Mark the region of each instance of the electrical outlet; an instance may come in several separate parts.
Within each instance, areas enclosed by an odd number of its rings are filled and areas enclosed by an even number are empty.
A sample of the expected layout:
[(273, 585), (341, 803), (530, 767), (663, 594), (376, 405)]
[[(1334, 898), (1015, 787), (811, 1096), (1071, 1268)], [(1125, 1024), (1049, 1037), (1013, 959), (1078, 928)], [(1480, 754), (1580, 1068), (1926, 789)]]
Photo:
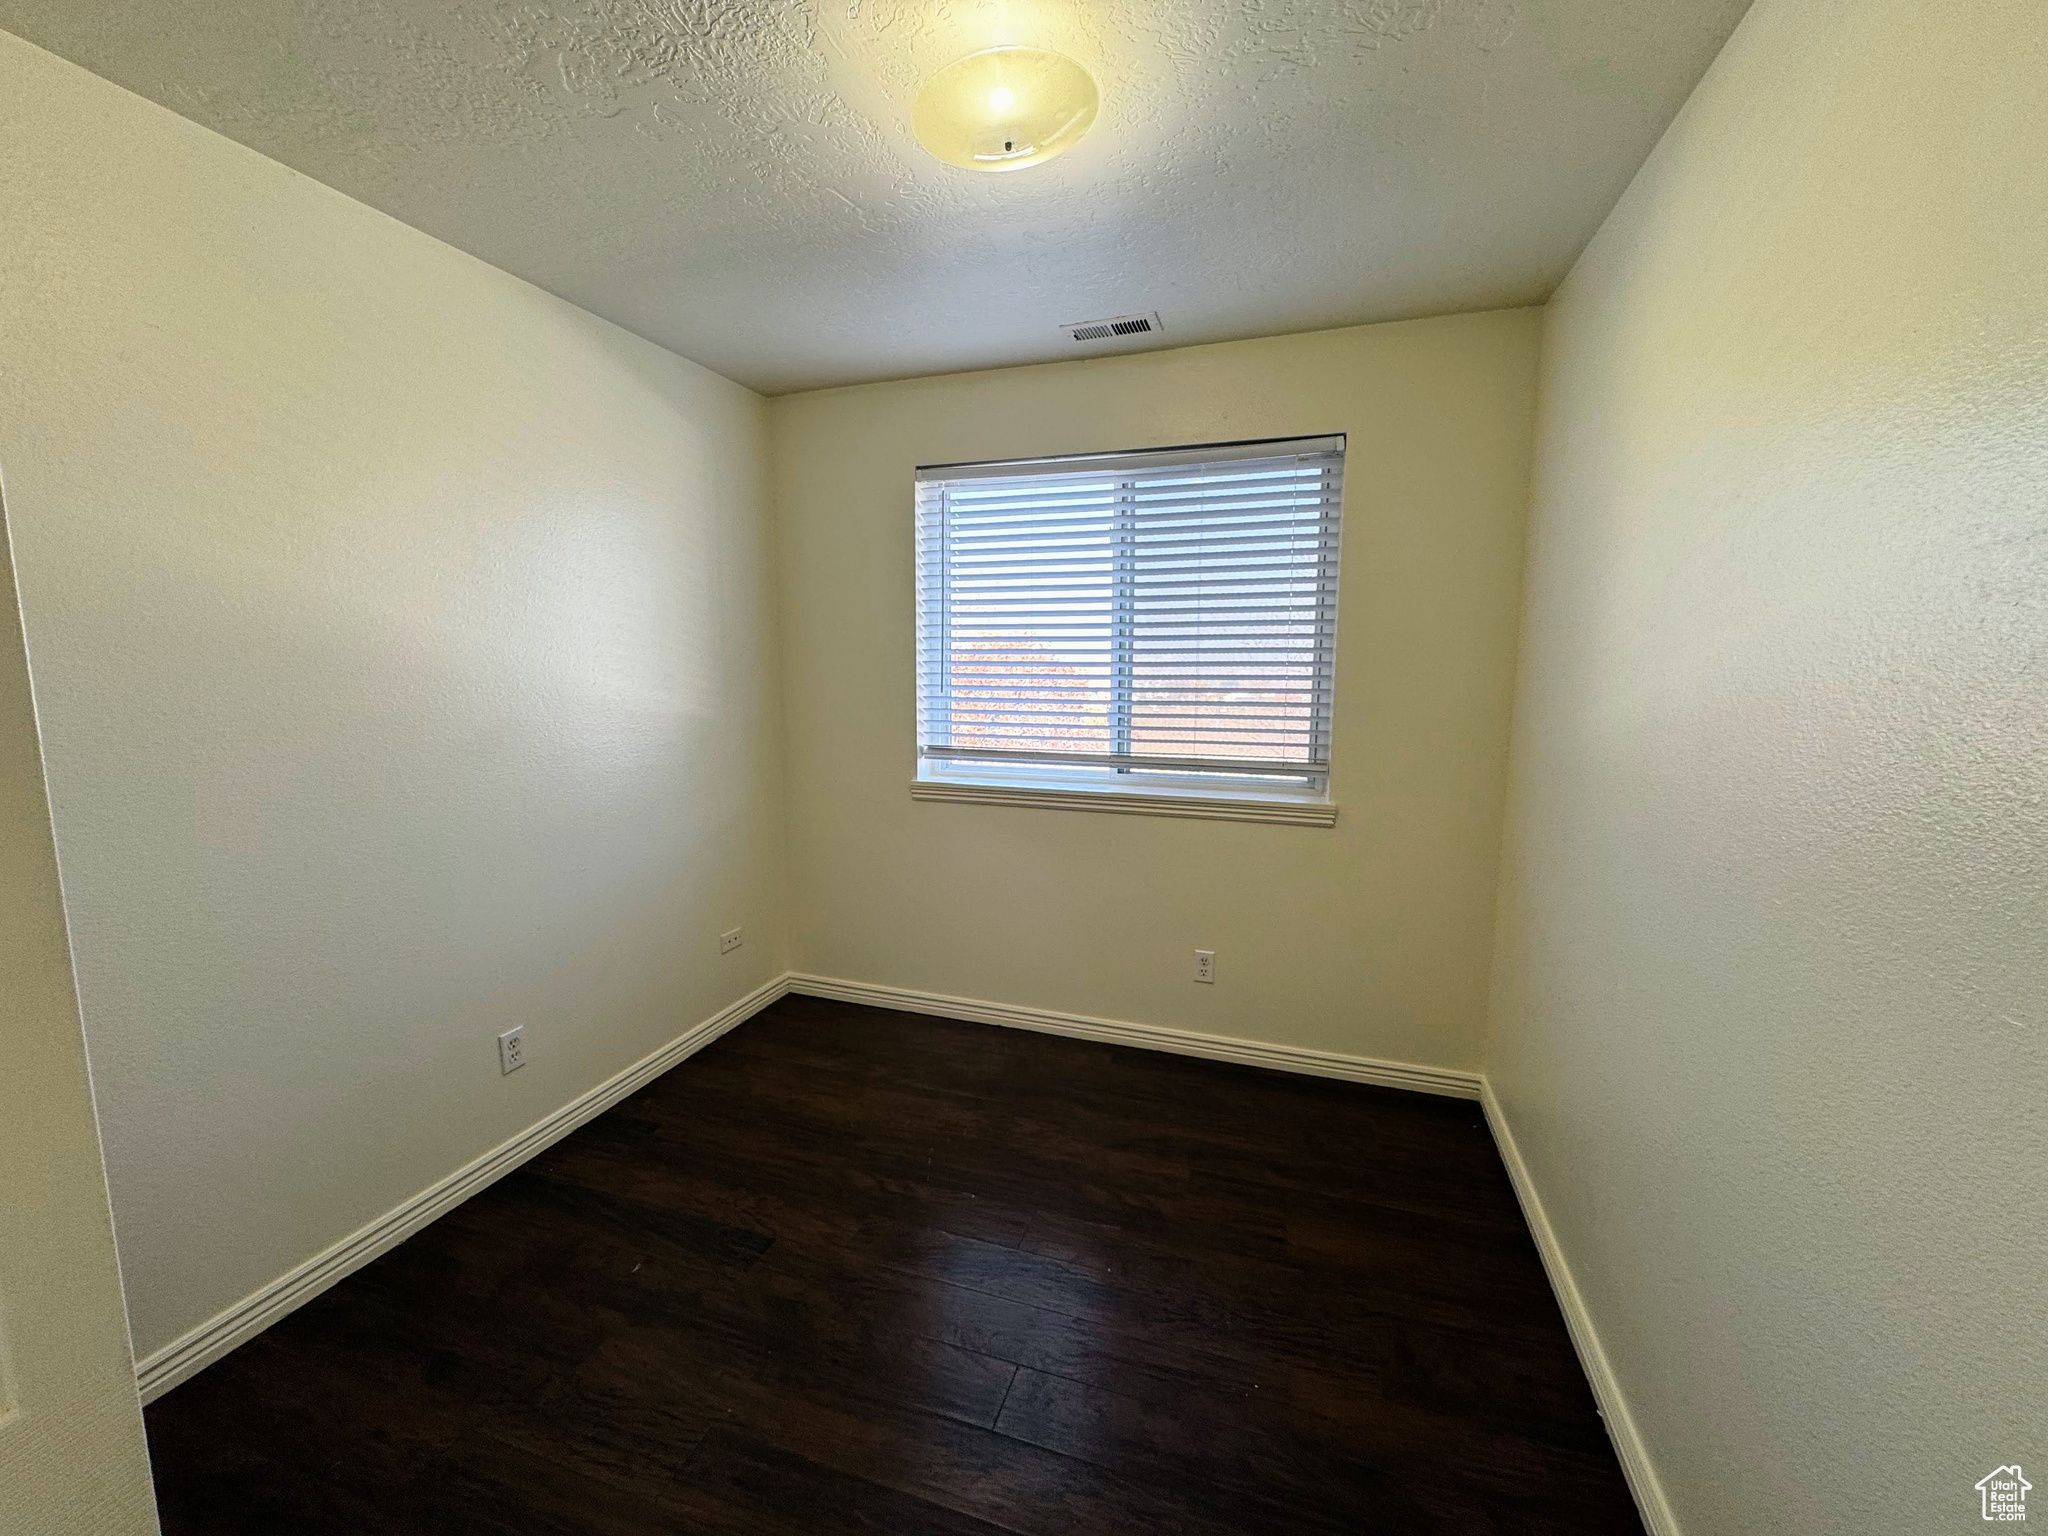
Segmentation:
[(743, 944), (743, 930), (737, 927), (721, 934), (719, 938), (719, 954), (729, 953)]
[(1195, 950), (1195, 966), (1193, 980), (1198, 983), (1213, 984), (1215, 980), (1215, 952), (1206, 950)]
[(498, 1036), (502, 1074), (509, 1074), (526, 1065), (524, 1034), (523, 1025), (504, 1032)]

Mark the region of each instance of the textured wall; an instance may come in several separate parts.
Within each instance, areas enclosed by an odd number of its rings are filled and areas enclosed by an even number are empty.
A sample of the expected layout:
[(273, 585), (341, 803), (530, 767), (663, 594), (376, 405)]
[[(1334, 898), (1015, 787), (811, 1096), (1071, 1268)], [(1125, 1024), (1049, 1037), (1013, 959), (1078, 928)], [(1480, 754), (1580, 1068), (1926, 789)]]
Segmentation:
[(0, 1075), (0, 1128), (4, 1128), (4, 1195), (0, 1195), (0, 1530), (30, 1536), (143, 1536), (156, 1530), (147, 1458), (80, 1021), (4, 515), (0, 512), (0, 937), (0, 1036), (6, 1056)]
[[(702, 0), (0, 0), (0, 25), (742, 382), (770, 391), (1048, 359), (1072, 352), (1057, 325), (1131, 310), (1163, 310), (1176, 344), (1541, 301), (1554, 287), (1747, 4), (1744, 0)], [(988, 177), (940, 165), (907, 131), (919, 84), (954, 58), (1002, 42), (1057, 47), (1082, 61), (1101, 82), (1103, 117), (1080, 147), (1044, 168)]]
[[(1533, 400), (1537, 314), (1517, 311), (786, 397), (772, 403), (790, 768), (793, 945), (800, 968), (852, 979), (1454, 1068), (1476, 1067), (1484, 1013)], [(1318, 829), (911, 801), (914, 749), (912, 473), (914, 465), (1337, 431), (1349, 432), (1333, 776), (1338, 826)], [(1218, 983), (1191, 983), (1192, 949), (1218, 951)]]
[[(0, 36), (0, 441), (136, 1343), (145, 1355), (717, 1010), (782, 968), (778, 785), (765, 523), (765, 405), (755, 396), (25, 44)], [(530, 1026), (530, 1065), (501, 1078), (493, 1036), (516, 1021)], [(721, 959), (715, 934), (741, 922), (752, 942)]]
[(2041, 1461), (2048, 1421), (2048, 750), (2048, 202), (2041, 197), (2048, 53), (2036, 0), (1761, 0), (1550, 308), (1490, 1072), (1688, 1536), (1979, 1530), (1975, 1481), (2002, 1463)]

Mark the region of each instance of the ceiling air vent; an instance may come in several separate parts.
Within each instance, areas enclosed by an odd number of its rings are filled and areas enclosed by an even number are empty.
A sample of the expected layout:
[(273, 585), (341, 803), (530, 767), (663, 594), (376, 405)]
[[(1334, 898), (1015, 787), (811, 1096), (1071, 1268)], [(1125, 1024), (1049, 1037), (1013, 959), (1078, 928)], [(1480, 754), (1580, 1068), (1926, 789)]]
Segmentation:
[(1066, 324), (1060, 327), (1072, 342), (1089, 343), (1124, 339), (1158, 333), (1162, 328), (1158, 313), (1127, 315), (1086, 322)]

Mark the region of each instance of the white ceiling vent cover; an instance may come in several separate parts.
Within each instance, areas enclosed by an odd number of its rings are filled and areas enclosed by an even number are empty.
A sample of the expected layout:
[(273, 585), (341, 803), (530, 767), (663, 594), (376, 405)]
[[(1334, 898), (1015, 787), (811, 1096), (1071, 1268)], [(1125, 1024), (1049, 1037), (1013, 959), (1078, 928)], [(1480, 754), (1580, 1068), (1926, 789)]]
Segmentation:
[(1061, 328), (1071, 342), (1090, 343), (1120, 340), (1159, 333), (1163, 328), (1157, 312), (1112, 317), (1107, 319), (1065, 324)]

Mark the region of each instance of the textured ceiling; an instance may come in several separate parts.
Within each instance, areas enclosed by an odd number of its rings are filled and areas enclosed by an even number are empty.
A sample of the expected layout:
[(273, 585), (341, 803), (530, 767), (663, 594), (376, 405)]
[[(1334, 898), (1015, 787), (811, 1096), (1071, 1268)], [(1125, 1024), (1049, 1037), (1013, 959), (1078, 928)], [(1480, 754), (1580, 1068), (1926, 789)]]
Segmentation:
[[(1564, 273), (1745, 9), (1741, 0), (654, 0), (0, 0), (0, 26), (719, 371), (768, 392), (1071, 355), (1058, 323), (1157, 308), (1167, 345), (1543, 300)], [(1088, 140), (1054, 163), (998, 177), (954, 169), (925, 156), (907, 130), (918, 82), (957, 56), (1001, 41), (1053, 46), (1097, 74), (1104, 110)]]

